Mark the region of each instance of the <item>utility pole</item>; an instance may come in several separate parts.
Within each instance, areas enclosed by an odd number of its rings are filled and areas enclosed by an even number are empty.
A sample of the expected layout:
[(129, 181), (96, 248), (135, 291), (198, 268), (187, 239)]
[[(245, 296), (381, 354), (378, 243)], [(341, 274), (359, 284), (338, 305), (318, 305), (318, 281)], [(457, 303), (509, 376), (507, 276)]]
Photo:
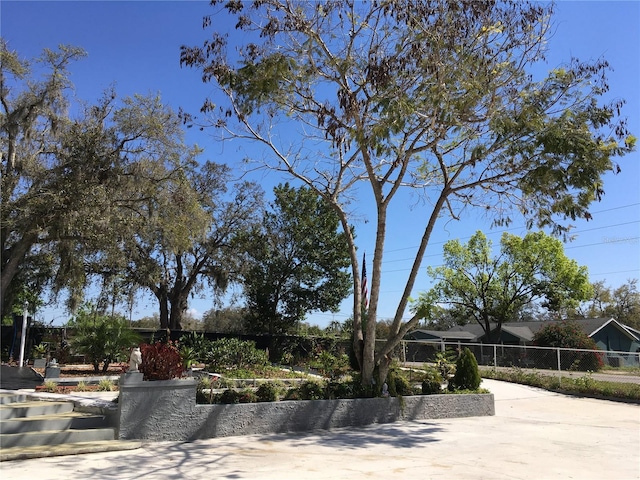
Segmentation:
[(26, 334), (28, 317), (28, 301), (24, 302), (23, 318), (21, 332), (20, 356), (19, 357), (19, 367), (23, 367), (24, 359), (24, 354), (26, 338)]

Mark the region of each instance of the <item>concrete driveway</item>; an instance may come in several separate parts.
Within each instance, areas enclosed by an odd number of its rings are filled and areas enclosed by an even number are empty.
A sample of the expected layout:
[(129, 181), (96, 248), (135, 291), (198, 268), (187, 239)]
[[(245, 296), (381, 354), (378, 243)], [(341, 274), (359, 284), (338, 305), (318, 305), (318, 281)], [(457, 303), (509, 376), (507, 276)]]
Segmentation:
[(167, 442), (146, 444), (139, 450), (6, 462), (0, 464), (1, 477), (8, 480), (57, 479), (143, 479), (148, 480), (187, 479), (382, 479), (597, 479), (640, 480), (640, 405), (566, 396), (529, 387), (484, 379), (483, 386), (494, 393), (496, 401), (496, 416), (379, 425), (360, 429), (338, 430), (304, 435), (294, 434), (223, 438), (186, 443)]

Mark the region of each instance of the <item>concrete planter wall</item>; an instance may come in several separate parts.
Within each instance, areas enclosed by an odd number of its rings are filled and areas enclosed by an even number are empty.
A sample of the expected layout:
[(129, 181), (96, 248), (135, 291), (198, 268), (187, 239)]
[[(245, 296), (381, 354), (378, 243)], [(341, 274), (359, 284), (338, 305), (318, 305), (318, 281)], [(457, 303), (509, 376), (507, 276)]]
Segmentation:
[(442, 395), (410, 396), (411, 397), (302, 401), (286, 401), (228, 405), (196, 405), (196, 381), (191, 379), (121, 384), (119, 404), (119, 439), (135, 439), (183, 441), (229, 436), (308, 431), (403, 421), (430, 419), (495, 415), (494, 394)]

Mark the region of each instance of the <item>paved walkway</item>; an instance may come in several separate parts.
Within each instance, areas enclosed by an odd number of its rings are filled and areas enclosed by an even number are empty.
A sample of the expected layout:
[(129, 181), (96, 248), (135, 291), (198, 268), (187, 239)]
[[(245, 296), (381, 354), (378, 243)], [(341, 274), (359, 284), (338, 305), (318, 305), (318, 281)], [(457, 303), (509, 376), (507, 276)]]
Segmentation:
[(166, 442), (146, 444), (138, 450), (8, 462), (0, 463), (0, 477), (7, 480), (132, 479), (158, 480), (177, 479), (302, 479), (488, 479), (602, 479), (631, 480), (640, 479), (640, 405), (566, 396), (529, 387), (485, 379), (483, 386), (495, 393), (497, 414), (493, 417), (479, 417), (378, 425), (360, 429), (345, 429), (304, 435), (294, 434), (223, 438), (186, 443)]

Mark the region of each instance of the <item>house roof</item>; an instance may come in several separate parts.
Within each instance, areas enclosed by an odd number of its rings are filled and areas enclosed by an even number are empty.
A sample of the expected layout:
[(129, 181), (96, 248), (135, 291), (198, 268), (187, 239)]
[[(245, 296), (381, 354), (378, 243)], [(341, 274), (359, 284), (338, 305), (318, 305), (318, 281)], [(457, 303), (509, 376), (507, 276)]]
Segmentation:
[(640, 341), (640, 331), (628, 326), (620, 324), (637, 340)]
[(589, 336), (592, 336), (605, 327), (610, 324), (614, 325), (617, 328), (624, 334), (633, 340), (640, 340), (640, 335), (639, 337), (640, 332), (636, 331), (630, 327), (622, 324), (615, 320), (616, 319), (611, 318), (591, 333)]
[[(640, 340), (640, 332), (618, 322), (614, 319), (610, 318), (588, 318), (584, 319), (576, 319), (575, 321), (588, 336), (592, 336), (611, 323), (621, 330), (626, 335), (636, 340)], [(525, 341), (531, 341), (536, 333), (544, 327), (550, 324), (557, 323), (559, 321), (533, 321), (531, 322), (508, 322), (502, 324), (502, 330)], [(447, 332), (467, 332), (474, 335), (473, 340), (478, 340), (485, 335), (484, 329), (477, 323), (471, 323), (466, 325), (453, 327)]]
[(464, 331), (451, 331), (453, 330), (446, 331), (428, 330), (422, 329), (418, 329), (408, 333), (411, 335), (417, 332), (426, 335), (432, 336), (442, 340), (467, 340), (467, 341), (475, 339), (476, 335), (470, 332)]
[(525, 326), (513, 326), (509, 325), (504, 327), (503, 325), (502, 330), (511, 334), (523, 340), (528, 341), (532, 341), (534, 334), (529, 327)]

